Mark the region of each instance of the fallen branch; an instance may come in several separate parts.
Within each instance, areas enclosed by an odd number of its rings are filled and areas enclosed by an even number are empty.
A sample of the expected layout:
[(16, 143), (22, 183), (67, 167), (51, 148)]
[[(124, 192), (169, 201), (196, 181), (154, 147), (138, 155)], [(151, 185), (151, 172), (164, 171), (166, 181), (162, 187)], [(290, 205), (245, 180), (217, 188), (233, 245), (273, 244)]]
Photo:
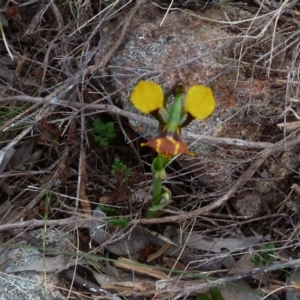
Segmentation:
[[(157, 121), (119, 108), (113, 105), (97, 104), (89, 104), (72, 101), (59, 100), (54, 104), (57, 105), (66, 106), (76, 108), (83, 110), (90, 110), (95, 113), (104, 113), (104, 112), (122, 116), (136, 120), (141, 123), (149, 125), (157, 128)], [(231, 146), (239, 148), (248, 148), (260, 150), (273, 146), (275, 144), (264, 142), (255, 142), (238, 139), (228, 138), (221, 138), (215, 137), (196, 134), (183, 130), (182, 135), (188, 138), (199, 141), (209, 143), (220, 146)], [(37, 98), (26, 96), (14, 96), (0, 99), (0, 103), (5, 103), (11, 101), (20, 101), (37, 103), (41, 105), (48, 102), (41, 98)], [(5, 127), (6, 124), (1, 127), (1, 128)]]
[(200, 215), (204, 215), (221, 206), (225, 204), (252, 176), (256, 171), (263, 163), (267, 158), (273, 154), (289, 149), (295, 146), (300, 143), (300, 134), (297, 132), (282, 140), (271, 147), (267, 148), (260, 152), (257, 156), (258, 157), (242, 175), (238, 179), (232, 186), (228, 191), (228, 192), (218, 199), (214, 201), (208, 205), (200, 208), (193, 211), (178, 215), (158, 218), (148, 219), (142, 219), (132, 220), (130, 223), (131, 225), (136, 224), (154, 224), (172, 222), (180, 222), (188, 219), (195, 218)]
[[(300, 259), (297, 260), (280, 263), (264, 267), (252, 269), (252, 270), (240, 273), (230, 276), (214, 280), (213, 281), (210, 277), (209, 281), (205, 275), (198, 274), (197, 278), (203, 278), (202, 281), (196, 279), (192, 281), (192, 279), (184, 281), (182, 280), (179, 282), (178, 278), (171, 278), (168, 280), (161, 280), (156, 282), (156, 290), (149, 291), (142, 293), (136, 293), (132, 292), (132, 295), (139, 296), (147, 296), (152, 295), (156, 293), (162, 294), (166, 293), (170, 298), (171, 296), (173, 300), (176, 294), (176, 299), (181, 299), (191, 294), (196, 294), (200, 292), (204, 291), (211, 287), (223, 285), (233, 283), (236, 281), (255, 275), (271, 272), (277, 270), (281, 270), (287, 268), (297, 268), (300, 264)], [(206, 279), (206, 282), (203, 282), (203, 279)], [(194, 274), (189, 274), (192, 276)], [(161, 286), (162, 288), (158, 288)]]

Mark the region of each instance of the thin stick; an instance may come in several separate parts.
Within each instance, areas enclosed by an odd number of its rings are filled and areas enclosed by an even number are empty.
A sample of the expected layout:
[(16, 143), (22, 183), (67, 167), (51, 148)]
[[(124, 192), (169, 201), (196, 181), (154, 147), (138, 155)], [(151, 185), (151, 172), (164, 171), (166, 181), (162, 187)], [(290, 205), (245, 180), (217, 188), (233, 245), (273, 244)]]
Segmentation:
[(136, 3), (128, 15), (126, 20), (121, 31), (120, 35), (115, 43), (110, 49), (107, 54), (103, 57), (99, 63), (89, 68), (89, 73), (93, 73), (97, 70), (99, 70), (104, 69), (108, 62), (113, 56), (117, 49), (119, 48), (123, 41), (131, 21), (134, 16), (140, 7), (140, 6), (146, 2), (145, 0), (138, 0), (140, 1), (136, 1)]
[(290, 134), (291, 139), (287, 141), (284, 139), (272, 146), (262, 151), (258, 154), (258, 157), (251, 165), (238, 179), (232, 186), (227, 193), (218, 199), (208, 205), (205, 206), (193, 211), (178, 215), (174, 216), (165, 217), (150, 219), (142, 219), (132, 220), (129, 224), (154, 224), (172, 222), (179, 222), (202, 215), (206, 214), (219, 207), (225, 204), (238, 190), (240, 188), (251, 178), (254, 173), (263, 163), (269, 156), (275, 153), (282, 151), (286, 151), (286, 149), (291, 148), (300, 143), (300, 134), (296, 134), (298, 135)]
[[(136, 120), (143, 124), (146, 124), (157, 128), (157, 121), (141, 115), (121, 109), (116, 106), (112, 105), (98, 104), (89, 104), (72, 101), (58, 100), (55, 105), (67, 106), (84, 110), (90, 110), (95, 113), (106, 112), (122, 116)], [(182, 135), (188, 138), (221, 146), (232, 146), (238, 148), (248, 148), (260, 150), (274, 145), (273, 143), (263, 142), (255, 142), (238, 139), (228, 138), (221, 138), (215, 137), (196, 134), (183, 130)], [(16, 101), (39, 102), (33, 107), (36, 107), (47, 102), (46, 99), (41, 98), (37, 98), (26, 96), (13, 96), (0, 99), (0, 103), (4, 102), (3, 103), (11, 101)], [(0, 127), (0, 131), (7, 127), (12, 122), (10, 121)], [(13, 119), (14, 122), (18, 119), (20, 115)]]

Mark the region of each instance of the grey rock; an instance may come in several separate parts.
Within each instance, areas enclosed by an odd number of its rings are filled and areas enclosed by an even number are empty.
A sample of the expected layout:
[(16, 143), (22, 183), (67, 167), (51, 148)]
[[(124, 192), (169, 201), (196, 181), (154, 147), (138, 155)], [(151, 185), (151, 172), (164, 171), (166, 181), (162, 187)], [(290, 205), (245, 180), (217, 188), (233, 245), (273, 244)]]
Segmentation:
[[(185, 83), (186, 89), (195, 84), (202, 84), (211, 85), (217, 102), (217, 108), (211, 117), (201, 122), (193, 121), (185, 130), (194, 134), (218, 137), (245, 139), (251, 141), (259, 141), (264, 134), (264, 130), (276, 122), (277, 118), (284, 110), (284, 100), (285, 94), (274, 90), (268, 80), (249, 78), (245, 72), (239, 70), (238, 53), (247, 47), (251, 48), (253, 44), (253, 39), (240, 39), (221, 22), (229, 21), (223, 15), (230, 16), (231, 21), (250, 20), (252, 14), (228, 5), (221, 9), (217, 7), (211, 9), (195, 11), (185, 10), (179, 10), (169, 11), (163, 23), (164, 13), (154, 6), (147, 3), (138, 12), (128, 29), (126, 39), (111, 61), (109, 68), (117, 89), (121, 90), (121, 101), (124, 108), (129, 111), (138, 113), (131, 104), (129, 98), (130, 92), (138, 80), (147, 79), (161, 84), (165, 90), (171, 87), (179, 78)], [(192, 143), (191, 150), (196, 152), (197, 156), (193, 158), (183, 156), (178, 159), (179, 163), (184, 167), (186, 172), (191, 172), (196, 179), (215, 191), (229, 186), (235, 181), (236, 177), (235, 171), (245, 162), (245, 155), (241, 155), (240, 149), (225, 149), (197, 140), (191, 140), (183, 133), (183, 140), (188, 143)], [(156, 135), (157, 128), (146, 125), (138, 120), (131, 119), (130, 124), (140, 135), (148, 139)], [(259, 48), (267, 47), (268, 43), (262, 44), (258, 41), (256, 45), (256, 51), (263, 51)], [(272, 47), (282, 42), (282, 37), (276, 36)], [(261, 21), (257, 18), (251, 26), (260, 26)], [(289, 65), (289, 61), (285, 59), (285, 65)], [(281, 60), (285, 58), (279, 55)], [(251, 57), (249, 62), (253, 62)]]
[[(52, 273), (37, 272), (31, 271), (26, 271), (10, 273), (15, 267), (29, 265), (43, 256), (42, 252), (23, 241), (9, 246), (5, 245), (1, 245), (0, 257), (2, 272), (0, 278), (0, 300), (53, 300), (57, 298), (65, 299), (57, 288), (59, 281), (56, 275)], [(58, 231), (49, 229), (45, 233), (44, 229), (36, 230), (31, 232), (37, 238), (44, 236), (46, 243), (46, 247), (49, 248), (64, 250), (70, 249), (70, 241), (63, 235), (59, 237)]]

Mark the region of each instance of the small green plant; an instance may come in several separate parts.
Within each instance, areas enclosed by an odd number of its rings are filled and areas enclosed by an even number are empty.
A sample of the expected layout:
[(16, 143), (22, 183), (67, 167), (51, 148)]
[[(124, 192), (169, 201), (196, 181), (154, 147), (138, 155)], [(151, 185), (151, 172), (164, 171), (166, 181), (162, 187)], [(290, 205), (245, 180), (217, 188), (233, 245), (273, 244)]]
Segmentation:
[(108, 217), (109, 217), (107, 220), (108, 225), (112, 228), (117, 227), (123, 227), (121, 228), (128, 226), (130, 219), (121, 217), (117, 217), (120, 215), (120, 210), (119, 210), (115, 208), (103, 205), (99, 205), (100, 210)]
[(115, 157), (112, 167), (111, 172), (112, 175), (117, 176), (124, 176), (124, 177), (127, 181), (132, 174), (131, 168), (130, 170), (128, 167), (119, 159), (121, 158)]
[(99, 207), (102, 212), (105, 213), (106, 216), (116, 216), (120, 215), (120, 211), (118, 209), (111, 207), (103, 205), (100, 204)]
[(112, 228), (119, 227), (123, 228), (128, 226), (128, 225), (130, 221), (131, 220), (127, 218), (123, 218), (121, 217), (119, 218), (114, 218), (108, 219), (108, 226)]
[(208, 289), (210, 290), (209, 291), (210, 297), (204, 294), (200, 294), (196, 296), (196, 300), (224, 300), (223, 296), (222, 295), (220, 287), (212, 287)]
[(111, 139), (115, 138), (115, 131), (114, 124), (113, 122), (103, 123), (100, 119), (96, 118), (93, 123), (93, 127), (92, 131), (94, 135), (95, 135), (94, 140), (100, 147), (104, 148), (108, 146)]
[(275, 245), (272, 243), (268, 244), (266, 244), (261, 246), (261, 250), (267, 250), (261, 253), (256, 253), (251, 257), (251, 261), (255, 266), (259, 266), (261, 264), (265, 266), (270, 263), (274, 261), (274, 251)]

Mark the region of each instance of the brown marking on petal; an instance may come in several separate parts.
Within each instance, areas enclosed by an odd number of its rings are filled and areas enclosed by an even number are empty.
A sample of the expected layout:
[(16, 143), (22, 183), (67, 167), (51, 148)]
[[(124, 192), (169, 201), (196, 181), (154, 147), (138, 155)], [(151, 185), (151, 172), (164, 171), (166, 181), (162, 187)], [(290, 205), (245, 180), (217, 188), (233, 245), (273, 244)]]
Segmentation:
[(147, 146), (151, 147), (157, 151), (158, 153), (162, 153), (164, 157), (177, 156), (175, 155), (181, 154), (185, 154), (190, 156), (194, 156), (195, 154), (194, 153), (189, 151), (186, 144), (181, 140), (179, 135), (175, 132), (171, 133), (167, 132), (163, 132), (162, 134), (155, 138), (150, 139), (147, 143), (143, 143), (140, 145), (144, 146), (148, 145)]
[(177, 144), (174, 140), (171, 142), (175, 142), (173, 143), (175, 147), (174, 152), (175, 156), (176, 155), (181, 152), (179, 152), (180, 150), (180, 148), (182, 148), (180, 144), (177, 142)]
[(159, 136), (161, 138), (174, 139), (172, 140), (177, 141), (183, 143), (181, 139), (180, 134), (179, 128), (177, 128), (177, 131), (168, 131), (166, 130), (162, 132)]

